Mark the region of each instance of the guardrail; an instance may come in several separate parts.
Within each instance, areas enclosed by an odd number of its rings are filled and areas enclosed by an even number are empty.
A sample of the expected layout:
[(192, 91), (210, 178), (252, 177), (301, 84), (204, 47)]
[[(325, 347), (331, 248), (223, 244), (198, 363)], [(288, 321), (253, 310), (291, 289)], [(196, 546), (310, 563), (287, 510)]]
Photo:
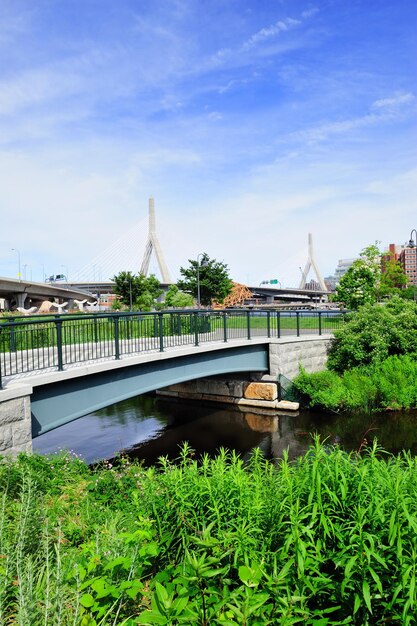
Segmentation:
[(279, 338), (283, 336), (331, 333), (340, 326), (344, 312), (324, 310), (314, 311), (284, 311), (237, 309), (229, 309), (224, 311), (202, 310), (167, 311), (147, 313), (137, 312), (60, 315), (28, 318), (0, 319), (0, 390), (2, 386), (2, 378), (47, 369), (63, 370), (66, 366), (99, 359), (119, 359), (124, 356), (152, 351), (160, 351), (184, 345), (196, 345), (212, 341), (225, 341), (256, 337)]

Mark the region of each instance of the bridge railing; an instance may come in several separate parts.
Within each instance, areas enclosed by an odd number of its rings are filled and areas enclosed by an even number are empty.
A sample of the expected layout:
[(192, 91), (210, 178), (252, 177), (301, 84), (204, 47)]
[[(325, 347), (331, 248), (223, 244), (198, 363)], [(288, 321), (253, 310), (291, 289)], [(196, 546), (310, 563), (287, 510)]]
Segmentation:
[(251, 339), (257, 337), (277, 338), (291, 336), (331, 333), (341, 325), (344, 312), (324, 310), (312, 311), (282, 311), (251, 309), (228, 309), (223, 311), (207, 310), (188, 310), (145, 313), (138, 312), (61, 315), (0, 320), (0, 389), (2, 384), (2, 378), (43, 370), (61, 370), (70, 365), (103, 359), (119, 359), (129, 355), (160, 351), (182, 346), (193, 345), (215, 341), (227, 341), (235, 339)]

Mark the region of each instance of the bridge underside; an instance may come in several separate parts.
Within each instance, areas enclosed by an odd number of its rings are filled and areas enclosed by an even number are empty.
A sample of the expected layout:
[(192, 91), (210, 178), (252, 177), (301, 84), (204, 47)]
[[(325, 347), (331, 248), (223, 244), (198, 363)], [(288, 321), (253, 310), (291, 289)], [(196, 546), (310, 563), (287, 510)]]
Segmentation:
[(31, 401), (32, 421), (32, 436), (36, 437), (88, 413), (103, 408), (119, 401), (174, 384), (203, 377), (240, 372), (269, 372), (269, 348), (267, 344), (234, 347), (211, 352), (191, 354), (163, 361), (157, 360), (70, 379), (34, 388)]

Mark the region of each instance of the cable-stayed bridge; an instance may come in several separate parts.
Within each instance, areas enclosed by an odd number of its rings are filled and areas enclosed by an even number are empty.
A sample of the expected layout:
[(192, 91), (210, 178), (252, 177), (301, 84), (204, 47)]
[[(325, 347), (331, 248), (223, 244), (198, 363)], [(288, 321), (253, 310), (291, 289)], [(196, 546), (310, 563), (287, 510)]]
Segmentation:
[[(155, 274), (164, 285), (172, 282), (171, 277), (174, 273), (168, 265), (164, 256), (162, 247), (157, 236), (154, 200), (151, 196), (149, 200), (148, 221), (148, 228), (143, 219), (130, 227), (124, 234), (100, 252), (79, 270), (71, 275), (71, 284), (82, 284), (103, 288), (121, 271), (130, 271), (135, 274), (139, 272), (146, 275)], [(287, 289), (301, 291), (306, 290), (326, 293), (327, 289), (314, 257), (312, 235), (308, 235), (308, 247), (303, 247), (275, 267), (274, 274), (280, 276), (287, 275), (290, 267), (291, 281), (285, 285), (279, 280), (262, 280), (259, 288), (268, 285), (277, 292)], [(308, 282), (308, 277), (311, 270), (316, 278)], [(252, 291), (256, 288), (251, 286)]]

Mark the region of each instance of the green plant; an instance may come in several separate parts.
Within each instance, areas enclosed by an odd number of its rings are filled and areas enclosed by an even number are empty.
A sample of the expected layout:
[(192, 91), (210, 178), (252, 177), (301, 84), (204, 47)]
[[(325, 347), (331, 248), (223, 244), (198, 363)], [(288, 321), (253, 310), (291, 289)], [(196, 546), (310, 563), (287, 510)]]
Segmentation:
[(366, 305), (360, 308), (357, 312), (346, 315), (340, 328), (335, 331), (328, 354), (328, 368), (340, 372), (359, 366), (382, 361), (391, 355), (412, 354), (417, 354), (417, 306), (414, 302), (406, 301), (397, 297), (382, 305)]
[(204, 254), (200, 262), (197, 260), (189, 259), (189, 268), (180, 267), (180, 273), (183, 278), (177, 282), (177, 287), (181, 290), (185, 292), (191, 293), (195, 299), (198, 295), (198, 288), (200, 291), (200, 301), (203, 306), (210, 306), (213, 299), (221, 303), (228, 294), (232, 291), (233, 283), (229, 276), (229, 270), (227, 265), (214, 259), (210, 259), (208, 255)]

